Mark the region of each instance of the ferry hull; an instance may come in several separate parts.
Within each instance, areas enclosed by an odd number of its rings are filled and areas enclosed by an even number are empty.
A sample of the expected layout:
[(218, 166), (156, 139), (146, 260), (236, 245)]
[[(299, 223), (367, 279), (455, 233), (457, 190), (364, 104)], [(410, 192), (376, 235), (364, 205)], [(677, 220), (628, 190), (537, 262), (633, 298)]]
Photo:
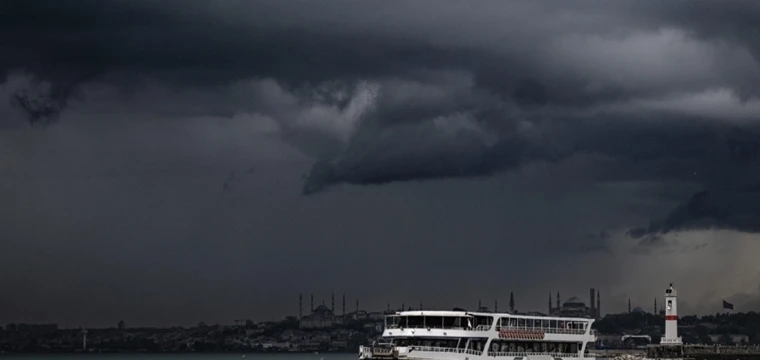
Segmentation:
[(362, 360), (496, 360), (581, 360), (596, 360), (596, 357), (588, 357), (568, 356), (568, 354), (546, 355), (548, 354), (526, 354), (504, 355), (486, 355), (469, 353), (465, 353), (454, 351), (449, 352), (443, 351), (408, 350), (408, 348), (398, 347), (393, 350), (384, 352), (373, 352), (371, 347), (363, 347), (360, 351), (359, 359)]
[[(399, 356), (397, 360), (492, 360), (496, 359), (501, 360), (579, 360), (579, 357), (557, 357), (546, 355), (533, 355), (511, 356), (495, 356), (473, 355), (467, 355), (452, 353), (442, 353), (434, 352), (416, 351), (404, 356)], [(360, 355), (359, 359), (366, 360), (384, 360), (395, 359), (391, 357), (361, 357)], [(596, 358), (590, 357), (584, 357), (583, 360), (596, 360)]]

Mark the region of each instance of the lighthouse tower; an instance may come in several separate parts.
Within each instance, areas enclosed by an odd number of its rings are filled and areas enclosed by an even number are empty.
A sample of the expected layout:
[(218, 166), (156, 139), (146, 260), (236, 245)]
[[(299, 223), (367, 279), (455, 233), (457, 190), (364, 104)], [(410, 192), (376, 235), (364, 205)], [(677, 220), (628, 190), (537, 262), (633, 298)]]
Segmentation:
[(678, 335), (678, 331), (677, 326), (678, 322), (677, 307), (677, 293), (672, 284), (672, 282), (669, 288), (665, 290), (665, 335), (661, 340), (661, 344), (666, 345), (681, 345), (682, 343), (681, 339)]

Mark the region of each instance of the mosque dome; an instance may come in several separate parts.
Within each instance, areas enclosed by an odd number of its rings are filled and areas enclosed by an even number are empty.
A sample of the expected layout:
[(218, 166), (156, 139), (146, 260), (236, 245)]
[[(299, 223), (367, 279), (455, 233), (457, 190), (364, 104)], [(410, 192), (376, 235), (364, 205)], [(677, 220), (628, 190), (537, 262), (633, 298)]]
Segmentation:
[(639, 306), (635, 307), (632, 311), (634, 313), (645, 313), (645, 311), (640, 307)]
[(323, 304), (315, 308), (313, 312), (313, 315), (320, 317), (329, 317), (333, 315), (333, 312), (328, 307)]
[(576, 297), (571, 297), (563, 303), (563, 307), (585, 307), (585, 303)]

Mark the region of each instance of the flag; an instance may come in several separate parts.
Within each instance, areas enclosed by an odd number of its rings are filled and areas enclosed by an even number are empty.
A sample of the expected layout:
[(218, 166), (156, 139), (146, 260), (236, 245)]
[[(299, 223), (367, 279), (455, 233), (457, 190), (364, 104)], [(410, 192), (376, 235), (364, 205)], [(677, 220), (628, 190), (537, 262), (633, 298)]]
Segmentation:
[(733, 304), (729, 303), (724, 300), (723, 301), (723, 309), (729, 309), (733, 310), (734, 308)]

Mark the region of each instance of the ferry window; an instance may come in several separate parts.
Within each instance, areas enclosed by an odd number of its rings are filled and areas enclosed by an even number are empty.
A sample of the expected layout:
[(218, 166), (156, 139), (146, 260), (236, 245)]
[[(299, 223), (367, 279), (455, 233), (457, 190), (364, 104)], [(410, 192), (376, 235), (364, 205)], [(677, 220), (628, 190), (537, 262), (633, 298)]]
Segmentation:
[(419, 316), (410, 316), (412, 317), (407, 317), (408, 327), (413, 328), (419, 328), (423, 327), (423, 317)]
[(448, 328), (459, 327), (458, 325), (457, 327), (457, 323), (459, 319), (460, 318), (453, 317), (444, 317), (443, 320), (443, 328)]
[(518, 327), (525, 327), (525, 319), (520, 318), (516, 320), (518, 320)]
[(439, 328), (443, 327), (443, 317), (433, 317), (428, 316), (424, 317), (424, 325), (428, 328)]
[(672, 300), (668, 300), (667, 305), (667, 310), (671, 310), (672, 308)]
[(401, 328), (409, 327), (408, 317), (399, 317), (398, 322), (398, 326)]
[(475, 319), (476, 324), (473, 325), (476, 326), (481, 326), (481, 325), (485, 326), (489, 326), (492, 324), (493, 320), (493, 318), (491, 317), (480, 316), (476, 316)]

